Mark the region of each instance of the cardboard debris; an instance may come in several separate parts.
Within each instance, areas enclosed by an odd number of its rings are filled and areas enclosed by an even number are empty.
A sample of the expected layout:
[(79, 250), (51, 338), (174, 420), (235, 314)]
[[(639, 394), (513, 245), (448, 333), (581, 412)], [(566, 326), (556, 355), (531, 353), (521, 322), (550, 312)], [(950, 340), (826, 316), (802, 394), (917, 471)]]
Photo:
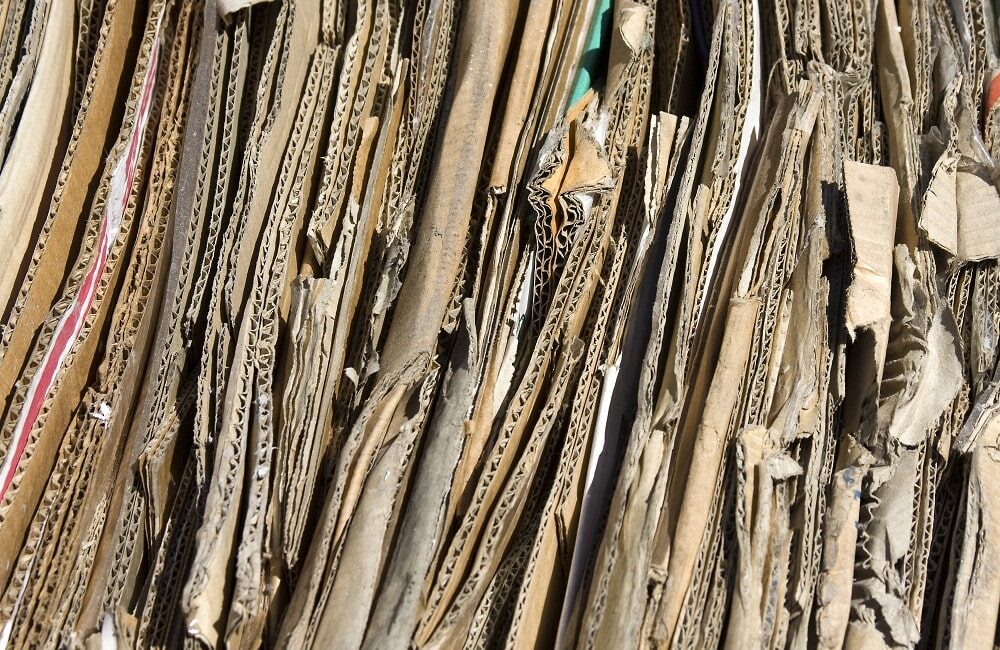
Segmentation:
[(323, 648), (995, 648), (1000, 631), (1000, 47), (991, 2), (686, 0), (0, 0), (0, 648), (128, 647)]

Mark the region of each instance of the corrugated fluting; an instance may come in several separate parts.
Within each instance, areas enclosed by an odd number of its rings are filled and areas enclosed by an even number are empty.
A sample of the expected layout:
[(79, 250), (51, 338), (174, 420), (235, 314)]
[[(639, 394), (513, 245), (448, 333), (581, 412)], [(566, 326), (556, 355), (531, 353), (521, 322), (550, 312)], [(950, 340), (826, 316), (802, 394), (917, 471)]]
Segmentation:
[(0, 649), (184, 648), (370, 650), (726, 648), (985, 649), (1000, 648), (1000, 16), (993, 0), (0, 0)]

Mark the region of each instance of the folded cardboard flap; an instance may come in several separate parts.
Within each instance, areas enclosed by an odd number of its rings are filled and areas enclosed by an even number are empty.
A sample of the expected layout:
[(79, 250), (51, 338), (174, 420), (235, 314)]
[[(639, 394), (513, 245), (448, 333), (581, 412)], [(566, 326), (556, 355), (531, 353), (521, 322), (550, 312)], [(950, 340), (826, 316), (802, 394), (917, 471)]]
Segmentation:
[(847, 298), (846, 327), (852, 332), (861, 328), (879, 328), (883, 330), (882, 336), (886, 336), (891, 314), (891, 290), (896, 213), (899, 191), (894, 172), (891, 168), (846, 161), (844, 171), (850, 229), (854, 259), (853, 276)]
[(975, 262), (1000, 258), (1000, 197), (993, 182), (970, 172), (958, 171), (956, 175), (956, 192), (958, 224), (958, 251), (961, 259)]
[(959, 169), (961, 158), (946, 152), (935, 164), (923, 201), (921, 217), (921, 228), (930, 241), (963, 263), (997, 259), (1000, 255), (1000, 217), (1000, 197), (992, 180), (984, 178), (976, 173)]

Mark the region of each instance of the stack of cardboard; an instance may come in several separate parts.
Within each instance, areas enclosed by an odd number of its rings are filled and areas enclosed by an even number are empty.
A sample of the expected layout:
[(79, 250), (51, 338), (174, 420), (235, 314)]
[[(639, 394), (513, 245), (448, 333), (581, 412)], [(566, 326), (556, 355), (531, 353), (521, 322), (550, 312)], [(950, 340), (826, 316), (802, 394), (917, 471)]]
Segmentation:
[(989, 0), (0, 0), (0, 648), (126, 647), (327, 648), (833, 648), (996, 647), (1000, 630), (1000, 23)]

